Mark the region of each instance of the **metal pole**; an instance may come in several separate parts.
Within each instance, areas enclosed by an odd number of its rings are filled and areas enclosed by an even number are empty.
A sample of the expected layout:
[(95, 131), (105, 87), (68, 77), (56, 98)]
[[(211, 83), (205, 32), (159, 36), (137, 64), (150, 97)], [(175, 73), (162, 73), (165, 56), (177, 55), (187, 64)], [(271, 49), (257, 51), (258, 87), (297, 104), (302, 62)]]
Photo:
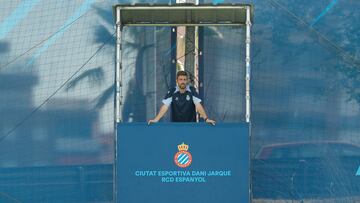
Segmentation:
[[(189, 78), (193, 86), (197, 86), (195, 81), (197, 80), (196, 76), (197, 77), (195, 68), (195, 64), (197, 64), (195, 60), (197, 59), (196, 56), (196, 51), (197, 53), (196, 46), (196, 41), (197, 41), (196, 37), (196, 33), (197, 31), (196, 26), (186, 26), (185, 29), (185, 56), (185, 60), (184, 67), (186, 72), (190, 73), (190, 77)], [(183, 3), (198, 5), (198, 1), (196, 0), (185, 0), (185, 2)]]
[(250, 54), (250, 46), (251, 40), (250, 36), (251, 26), (251, 14), (250, 16), (251, 11), (251, 7), (247, 5), (246, 10), (246, 41), (245, 39), (246, 47), (246, 79), (245, 77), (246, 83), (246, 122), (250, 122), (251, 110), (251, 105), (250, 88), (250, 84), (251, 68), (250, 61), (251, 63)]
[(171, 30), (171, 47), (176, 47), (173, 49), (171, 49), (171, 58), (170, 75), (171, 79), (170, 80), (170, 87), (175, 87), (176, 85), (176, 75), (177, 53), (177, 28), (175, 25)]
[(113, 196), (114, 202), (117, 202), (117, 168), (116, 166), (118, 161), (117, 160), (117, 155), (118, 151), (117, 147), (118, 137), (117, 124), (121, 122), (122, 122), (122, 112), (121, 114), (122, 108), (121, 110), (122, 104), (122, 57), (121, 36), (122, 29), (121, 16), (121, 7), (117, 6), (116, 9), (116, 51), (115, 80), (115, 105), (114, 103), (115, 109), (115, 126), (114, 157), (114, 164), (115, 162), (113, 181)]
[(115, 117), (116, 123), (122, 122), (122, 98), (123, 100), (122, 91), (122, 55), (121, 36), (122, 32), (121, 17), (121, 7), (116, 7), (116, 66), (115, 73), (116, 77), (115, 78), (116, 87), (115, 104)]

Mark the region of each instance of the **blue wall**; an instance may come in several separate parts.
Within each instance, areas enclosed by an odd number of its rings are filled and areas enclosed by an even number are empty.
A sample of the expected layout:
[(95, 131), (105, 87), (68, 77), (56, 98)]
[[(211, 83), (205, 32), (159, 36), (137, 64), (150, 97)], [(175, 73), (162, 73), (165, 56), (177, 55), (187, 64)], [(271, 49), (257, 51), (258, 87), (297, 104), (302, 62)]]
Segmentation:
[[(251, 144), (253, 195), (254, 199), (326, 199), (355, 201), (359, 195), (359, 176), (354, 176), (359, 167), (360, 74), (360, 27), (358, 23), (360, 2), (328, 0), (303, 2), (292, 0), (253, 0), (244, 3), (254, 3), (255, 11), (252, 33), (252, 105)], [(4, 0), (0, 6), (0, 169), (26, 167), (71, 166), (99, 164), (111, 165), (114, 161), (113, 85), (114, 73), (114, 54), (113, 21), (110, 7), (117, 1), (30, 1), (24, 4), (20, 1)], [(171, 30), (167, 28), (129, 28), (124, 31), (124, 78), (126, 82), (124, 89), (124, 116), (127, 122), (144, 121), (154, 116), (171, 81), (170, 69)], [(242, 30), (231, 28), (205, 28), (204, 33), (204, 101), (207, 112), (219, 122), (236, 122), (244, 119), (244, 78)], [(216, 3), (241, 3), (234, 0), (227, 0)], [(151, 3), (169, 3), (165, 1), (136, 1)]]

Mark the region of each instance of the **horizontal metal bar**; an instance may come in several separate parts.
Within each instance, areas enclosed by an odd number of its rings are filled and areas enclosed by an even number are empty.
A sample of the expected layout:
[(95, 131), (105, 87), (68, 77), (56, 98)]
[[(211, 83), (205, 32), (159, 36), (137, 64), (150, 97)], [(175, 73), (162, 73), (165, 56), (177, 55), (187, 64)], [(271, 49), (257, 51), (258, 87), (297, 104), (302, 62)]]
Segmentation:
[(252, 6), (244, 4), (238, 5), (233, 5), (219, 6), (215, 5), (209, 6), (210, 5), (205, 6), (183, 5), (179, 4), (170, 6), (162, 6), (126, 5), (118, 4), (113, 7), (116, 15), (116, 10), (122, 11), (120, 16), (113, 15), (117, 18), (116, 22), (119, 22), (119, 18), (121, 18), (121, 24), (126, 26), (221, 26), (225, 25), (234, 26), (242, 26), (246, 24), (246, 15), (248, 8), (252, 9)]
[(212, 9), (216, 10), (221, 9), (229, 9), (233, 10), (240, 9), (246, 9), (246, 6), (152, 6), (146, 7), (128, 6), (117, 6), (122, 10), (189, 10), (193, 9), (193, 10)]
[(124, 26), (157, 26), (245, 26), (245, 24), (241, 23), (242, 24), (225, 23), (221, 23), (215, 24), (211, 23), (201, 24), (175, 24), (159, 23), (155, 24), (151, 23), (125, 23)]

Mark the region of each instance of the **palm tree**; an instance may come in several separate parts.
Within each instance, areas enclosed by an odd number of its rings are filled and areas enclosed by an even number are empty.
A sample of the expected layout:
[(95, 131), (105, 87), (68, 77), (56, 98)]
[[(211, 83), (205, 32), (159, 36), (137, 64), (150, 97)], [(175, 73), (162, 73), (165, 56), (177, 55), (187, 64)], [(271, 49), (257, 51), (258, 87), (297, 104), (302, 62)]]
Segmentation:
[[(142, 92), (143, 82), (143, 57), (148, 49), (154, 46), (154, 43), (142, 45), (141, 40), (134, 40), (135, 42), (124, 41), (123, 46), (129, 48), (127, 53), (122, 53), (125, 55), (136, 52), (135, 63), (135, 77), (131, 79), (127, 85), (129, 90), (125, 96), (126, 99), (124, 105), (123, 119), (127, 120), (131, 118), (136, 121), (144, 121), (146, 116), (143, 112), (145, 107), (146, 97)], [(115, 43), (115, 39), (114, 34), (106, 27), (111, 27), (113, 24), (113, 18), (110, 11), (99, 7), (95, 7), (97, 14), (106, 22), (107, 26), (103, 25), (98, 25), (95, 30), (95, 43), (113, 47)], [(84, 72), (69, 82), (65, 89), (67, 91), (71, 90), (87, 78), (90, 83), (99, 85), (103, 83), (104, 79), (104, 69), (102, 66), (90, 69)], [(105, 89), (96, 99), (95, 108), (102, 108), (110, 99), (114, 94), (115, 88), (114, 83)], [(133, 29), (129, 29), (130, 36), (137, 36), (144, 31), (140, 28)], [(112, 38), (112, 41), (107, 39)], [(140, 106), (143, 108), (138, 108)]]

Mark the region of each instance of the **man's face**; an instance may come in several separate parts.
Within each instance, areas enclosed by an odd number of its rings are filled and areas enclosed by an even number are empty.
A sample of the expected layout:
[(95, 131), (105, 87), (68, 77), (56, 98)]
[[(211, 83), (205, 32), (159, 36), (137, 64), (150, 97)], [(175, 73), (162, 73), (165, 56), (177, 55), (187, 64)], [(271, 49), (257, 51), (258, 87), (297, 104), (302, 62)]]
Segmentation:
[(179, 88), (181, 89), (185, 89), (188, 81), (187, 80), (187, 76), (181, 75), (179, 77), (178, 75), (177, 81), (176, 79)]

